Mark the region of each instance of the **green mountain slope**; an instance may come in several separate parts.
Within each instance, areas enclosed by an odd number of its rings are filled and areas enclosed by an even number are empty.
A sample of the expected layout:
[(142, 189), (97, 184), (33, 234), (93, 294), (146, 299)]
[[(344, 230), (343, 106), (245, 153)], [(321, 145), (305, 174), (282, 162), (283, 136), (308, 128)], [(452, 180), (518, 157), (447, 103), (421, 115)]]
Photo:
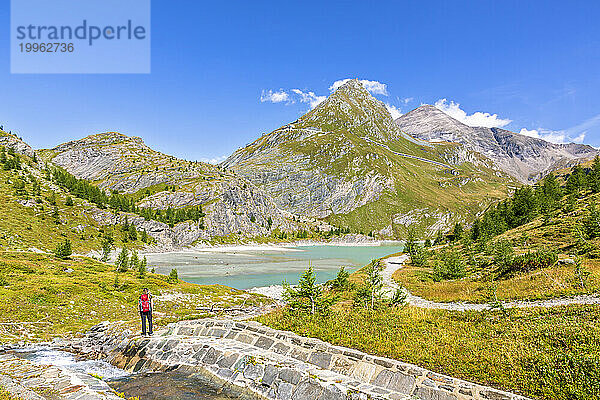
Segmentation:
[(279, 207), (292, 213), (325, 219), (338, 226), (347, 226), (364, 232), (377, 231), (382, 238), (401, 235), (406, 226), (412, 225), (429, 232), (449, 226), (456, 220), (468, 221), (490, 203), (507, 195), (509, 185), (514, 185), (513, 179), (495, 168), (488, 160), (456, 144), (433, 144), (412, 138), (399, 129), (382, 103), (371, 96), (358, 81), (352, 80), (341, 87), (326, 100), (296, 121), (265, 135), (236, 152), (221, 165), (244, 177), (270, 194)]

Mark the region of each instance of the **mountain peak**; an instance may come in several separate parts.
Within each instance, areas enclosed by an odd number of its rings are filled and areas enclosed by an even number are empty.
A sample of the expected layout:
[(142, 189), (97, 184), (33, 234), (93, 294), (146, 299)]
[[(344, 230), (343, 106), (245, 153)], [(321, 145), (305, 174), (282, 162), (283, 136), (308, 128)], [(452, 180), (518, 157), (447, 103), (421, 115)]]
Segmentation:
[(414, 140), (401, 132), (394, 122), (384, 103), (373, 97), (358, 79), (350, 79), (339, 87), (325, 100), (298, 120), (297, 128), (319, 128), (320, 130), (332, 132), (342, 130), (353, 133), (358, 136), (384, 141), (407, 139), (414, 142)]
[(66, 149), (75, 146), (84, 146), (97, 145), (99, 146), (116, 145), (124, 143), (135, 143), (140, 145), (144, 145), (143, 141), (140, 137), (130, 136), (117, 132), (112, 131), (108, 132), (105, 132), (89, 135), (84, 138), (61, 144), (53, 149), (54, 150), (64, 151)]

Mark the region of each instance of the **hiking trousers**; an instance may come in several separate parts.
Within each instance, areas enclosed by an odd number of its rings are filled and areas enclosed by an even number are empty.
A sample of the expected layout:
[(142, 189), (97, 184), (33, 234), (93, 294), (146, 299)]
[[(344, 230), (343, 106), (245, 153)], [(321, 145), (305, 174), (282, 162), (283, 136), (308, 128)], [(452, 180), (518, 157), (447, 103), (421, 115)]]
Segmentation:
[(146, 325), (146, 320), (148, 323), (149, 334), (152, 335), (153, 331), (152, 320), (152, 314), (149, 310), (145, 312), (140, 312), (142, 325), (142, 334), (145, 335), (147, 334)]

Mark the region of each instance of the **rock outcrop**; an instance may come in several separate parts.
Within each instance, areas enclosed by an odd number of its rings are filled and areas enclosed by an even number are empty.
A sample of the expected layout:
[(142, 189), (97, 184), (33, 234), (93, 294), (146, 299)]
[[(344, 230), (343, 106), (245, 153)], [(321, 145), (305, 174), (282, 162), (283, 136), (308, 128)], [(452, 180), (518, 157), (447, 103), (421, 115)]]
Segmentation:
[(35, 153), (31, 146), (26, 143), (21, 139), (14, 135), (0, 130), (0, 146), (4, 146), (6, 148), (11, 148), (17, 153), (33, 157)]

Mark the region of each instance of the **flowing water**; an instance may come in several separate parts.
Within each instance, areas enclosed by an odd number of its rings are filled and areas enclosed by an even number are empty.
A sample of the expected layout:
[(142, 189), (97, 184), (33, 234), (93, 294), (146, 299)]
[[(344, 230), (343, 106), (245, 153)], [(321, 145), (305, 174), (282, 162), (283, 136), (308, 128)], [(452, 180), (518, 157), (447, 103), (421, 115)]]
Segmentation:
[(335, 277), (340, 267), (345, 266), (350, 272), (367, 264), (370, 260), (401, 251), (403, 247), (401, 243), (373, 246), (357, 245), (353, 246), (345, 245), (338, 246), (330, 245), (300, 246), (294, 247), (239, 247), (212, 249), (190, 252), (151, 254), (147, 256), (149, 268), (155, 268), (157, 273), (168, 274), (172, 268), (176, 268), (180, 279), (196, 284), (221, 284), (240, 289), (246, 289), (276, 285), (280, 285), (284, 280), (291, 284), (297, 283), (300, 275), (310, 264), (314, 268), (318, 282), (322, 283)]
[(116, 391), (124, 393), (126, 397), (138, 397), (142, 400), (193, 400), (197, 399), (208, 400), (221, 400), (244, 399), (237, 395), (226, 393), (215, 383), (201, 376), (190, 377), (176, 371), (161, 373), (146, 373), (132, 374), (99, 360), (87, 360), (70, 353), (45, 347), (29, 347), (10, 351), (10, 353), (21, 358), (27, 359), (35, 363), (46, 365), (53, 365), (70, 370), (94, 375), (103, 379)]

